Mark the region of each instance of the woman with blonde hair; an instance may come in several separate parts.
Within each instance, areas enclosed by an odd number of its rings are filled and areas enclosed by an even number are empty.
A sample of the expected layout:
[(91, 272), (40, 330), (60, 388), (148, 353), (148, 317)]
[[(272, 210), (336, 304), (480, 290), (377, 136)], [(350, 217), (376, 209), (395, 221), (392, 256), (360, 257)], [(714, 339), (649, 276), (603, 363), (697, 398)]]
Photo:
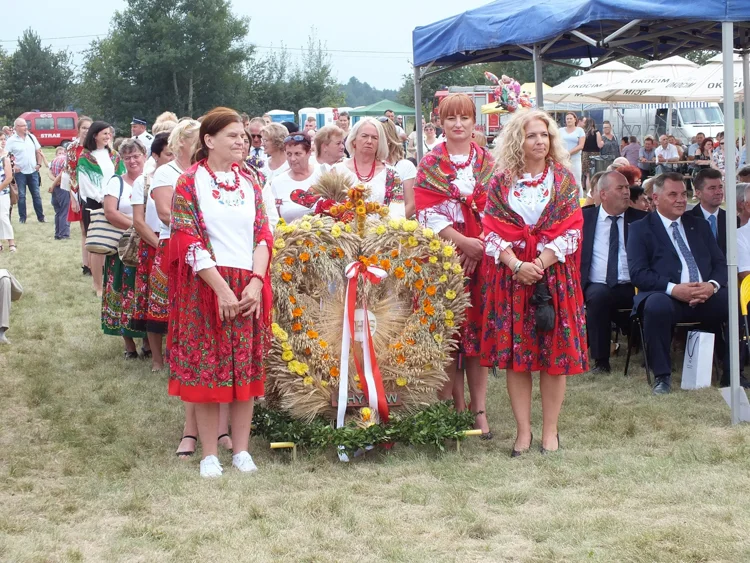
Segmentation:
[(490, 184), (483, 222), (486, 245), (484, 265), (486, 275), (483, 313), (482, 364), (506, 370), (507, 389), (518, 429), (511, 456), (516, 457), (530, 449), (532, 440), (531, 424), (532, 372), (539, 370), (543, 417), (541, 448), (542, 454), (559, 449), (558, 420), (565, 393), (566, 377), (588, 371), (587, 344), (582, 289), (580, 283), (580, 242), (582, 234), (583, 218), (578, 199), (578, 188), (571, 172), (568, 152), (564, 149), (559, 131), (550, 116), (542, 110), (517, 112), (505, 126), (501, 150), (501, 164)]
[(370, 187), (370, 200), (389, 206), (392, 201), (403, 201), (402, 181), (396, 169), (386, 162), (389, 153), (387, 139), (382, 124), (377, 120), (371, 117), (365, 117), (357, 122), (352, 128), (346, 140), (346, 148), (351, 157), (346, 160), (335, 165), (334, 170), (351, 178), (355, 184), (364, 184)]
[(261, 129), (261, 139), (263, 150), (266, 156), (265, 164), (261, 170), (265, 178), (266, 186), (268, 186), (274, 177), (278, 176), (289, 170), (285, 149), (285, 139), (289, 134), (287, 129), (283, 126), (277, 123), (272, 123), (265, 126)]
[[(404, 197), (404, 210), (397, 213), (394, 215), (409, 217), (413, 216), (415, 210), (413, 189), (417, 171), (416, 166), (410, 161), (405, 158), (404, 144), (400, 139), (395, 125), (389, 118), (382, 117), (378, 119), (382, 123), (388, 145), (388, 156), (386, 160), (390, 165), (394, 166), (401, 180)], [(395, 207), (395, 202), (391, 207)]]
[(342, 160), (345, 152), (344, 133), (337, 125), (329, 124), (318, 130), (314, 138), (315, 152), (316, 162), (320, 165), (331, 167)]
[(487, 187), (494, 168), (494, 160), (488, 151), (474, 142), (474, 128), (476, 120), (476, 107), (467, 94), (450, 94), (440, 103), (440, 117), (444, 128), (445, 142), (438, 144), (421, 160), (414, 188), (414, 202), (417, 218), (423, 227), (430, 228), (438, 237), (456, 244), (466, 279), (465, 290), (470, 296), (472, 302), (458, 336), (459, 348), (447, 370), (448, 380), (439, 394), (440, 399), (453, 399), (457, 410), (466, 409), (463, 372), (465, 367), (471, 401), (470, 408), (475, 414), (475, 426), (482, 431), (482, 439), (492, 439), (486, 413), (487, 371), (480, 363), (481, 327), (484, 286), (484, 274), (480, 266), (484, 253), (481, 218), (486, 200)]

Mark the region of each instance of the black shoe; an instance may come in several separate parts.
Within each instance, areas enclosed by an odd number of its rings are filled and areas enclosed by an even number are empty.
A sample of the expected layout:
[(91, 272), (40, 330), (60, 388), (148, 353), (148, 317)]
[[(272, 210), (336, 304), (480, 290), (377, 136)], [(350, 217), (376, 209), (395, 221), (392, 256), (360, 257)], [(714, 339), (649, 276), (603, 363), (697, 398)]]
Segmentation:
[(82, 266), (82, 275), (86, 276), (90, 276), (93, 274), (88, 266)]
[(510, 455), (511, 458), (519, 457), (523, 454), (528, 452), (530, 449), (533, 442), (533, 434), (531, 434), (531, 438), (529, 448), (524, 450), (519, 450), (513, 449)]
[(590, 373), (595, 374), (607, 374), (611, 373), (611, 368), (608, 360), (595, 360), (595, 365), (590, 371)]
[(671, 390), (671, 376), (657, 376), (655, 379), (655, 383), (652, 390), (652, 394), (656, 395), (669, 394)]
[(46, 223), (46, 219), (43, 218), (43, 219), (38, 220), (39, 223)]
[(139, 357), (138, 352), (134, 351), (132, 352), (126, 351), (125, 353), (124, 351), (124, 356), (125, 360), (137, 360)]
[(543, 455), (550, 454), (558, 452), (561, 448), (561, 446), (559, 436), (559, 432), (556, 437), (557, 437), (557, 440), (558, 446), (557, 450), (549, 450), (545, 449), (542, 445), (540, 448), (540, 453)]

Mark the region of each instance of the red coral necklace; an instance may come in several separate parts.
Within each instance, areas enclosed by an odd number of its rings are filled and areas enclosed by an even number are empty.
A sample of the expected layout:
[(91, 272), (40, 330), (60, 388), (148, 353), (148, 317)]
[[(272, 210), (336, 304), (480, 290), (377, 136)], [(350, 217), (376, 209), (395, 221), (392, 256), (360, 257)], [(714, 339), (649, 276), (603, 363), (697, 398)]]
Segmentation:
[(240, 185), (240, 179), (238, 170), (238, 166), (235, 164), (232, 165), (232, 170), (235, 176), (234, 185), (229, 184), (218, 180), (216, 175), (213, 170), (209, 167), (207, 160), (202, 164), (208, 173), (215, 185), (217, 187), (226, 191), (232, 192), (238, 189)]
[(353, 159), (354, 164), (355, 172), (359, 181), (366, 183), (370, 181), (374, 178), (377, 161), (377, 159), (373, 160), (372, 167), (368, 176), (362, 176), (358, 170), (356, 156)]
[(545, 169), (541, 176), (536, 180), (530, 180), (520, 179), (519, 182), (529, 187), (536, 187), (544, 183), (548, 173), (550, 167), (545, 167)]
[[(449, 156), (447, 157), (456, 169), (457, 171), (466, 168), (471, 165), (475, 155), (474, 143), (471, 143), (468, 157), (466, 161), (460, 164), (455, 162), (451, 160)], [(447, 146), (446, 148), (446, 155), (448, 155)]]

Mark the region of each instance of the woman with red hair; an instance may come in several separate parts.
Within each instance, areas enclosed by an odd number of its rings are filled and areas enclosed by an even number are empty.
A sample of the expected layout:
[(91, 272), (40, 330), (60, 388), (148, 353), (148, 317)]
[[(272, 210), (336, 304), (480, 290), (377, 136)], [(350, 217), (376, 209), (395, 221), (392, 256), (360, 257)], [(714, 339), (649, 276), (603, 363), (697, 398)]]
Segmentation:
[(466, 290), (470, 295), (472, 306), (466, 311), (466, 320), (460, 331), (459, 353), (447, 370), (449, 379), (439, 395), (442, 400), (453, 398), (457, 410), (465, 410), (463, 368), (458, 360), (463, 357), (471, 400), (470, 407), (476, 415), (476, 427), (482, 430), (482, 439), (492, 439), (486, 413), (487, 369), (481, 366), (479, 357), (482, 331), (483, 283), (481, 264), (484, 253), (481, 220), (486, 200), (487, 185), (492, 176), (494, 160), (488, 151), (473, 141), (476, 111), (473, 101), (465, 94), (450, 94), (440, 103), (440, 116), (446, 141), (437, 145), (421, 161), (414, 186), (416, 215), (419, 222), (442, 238), (456, 244), (467, 281)]
[(630, 165), (625, 166), (617, 167), (616, 171), (624, 176), (627, 180), (629, 185), (632, 186), (634, 185), (639, 186), (641, 183), (641, 171), (638, 167)]
[(217, 456), (220, 403), (230, 403), (233, 437), (233, 465), (243, 473), (257, 470), (248, 449), (254, 397), (264, 394), (264, 357), (270, 345), (270, 320), (272, 301), (269, 270), (272, 242), (260, 186), (254, 176), (248, 176), (238, 164), (242, 157), (244, 131), (240, 114), (228, 108), (216, 108), (204, 116), (200, 129), (196, 162), (179, 177), (172, 204), (171, 219), (169, 290), (170, 304), (168, 342), (170, 372), (169, 393), (194, 404), (204, 458), (200, 464), (201, 477), (219, 477), (223, 472)]

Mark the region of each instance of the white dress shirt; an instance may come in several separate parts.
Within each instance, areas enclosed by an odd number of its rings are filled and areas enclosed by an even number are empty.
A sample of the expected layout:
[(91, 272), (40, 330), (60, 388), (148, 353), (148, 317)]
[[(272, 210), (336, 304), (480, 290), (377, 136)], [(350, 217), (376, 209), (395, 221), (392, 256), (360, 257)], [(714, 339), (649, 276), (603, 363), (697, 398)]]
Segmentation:
[[(687, 263), (678, 246), (674, 238), (671, 225), (673, 221), (665, 217), (657, 211), (657, 213), (663, 224), (679, 258), (681, 263), (681, 274), (680, 283), (690, 283), (689, 272)], [(675, 220), (678, 225), (678, 230), (686, 246), (690, 249), (685, 230), (680, 217)], [(666, 290), (666, 294), (671, 296), (673, 288), (676, 284), (668, 282)], [(698, 269), (698, 281), (703, 283), (702, 275)], [(708, 281), (718, 287), (718, 283), (712, 279)]]
[(699, 206), (702, 212), (704, 219), (710, 223), (709, 217), (714, 215), (715, 219), (717, 228), (717, 235), (718, 233), (719, 210), (717, 207), (717, 209), (714, 213), (710, 213), (706, 210), (699, 203)]
[[(593, 251), (589, 276), (590, 282), (604, 284), (606, 280), (609, 254), (609, 243), (612, 221), (602, 205), (600, 206), (594, 234)], [(619, 238), (618, 267), (618, 283), (622, 284), (630, 282), (624, 234), (625, 230), (625, 219), (623, 214), (618, 215), (617, 223)]]
[(666, 149), (659, 145), (655, 150), (655, 160), (658, 164), (658, 157), (661, 155), (667, 162), (671, 159), (679, 159), (679, 154), (675, 145), (669, 144)]

